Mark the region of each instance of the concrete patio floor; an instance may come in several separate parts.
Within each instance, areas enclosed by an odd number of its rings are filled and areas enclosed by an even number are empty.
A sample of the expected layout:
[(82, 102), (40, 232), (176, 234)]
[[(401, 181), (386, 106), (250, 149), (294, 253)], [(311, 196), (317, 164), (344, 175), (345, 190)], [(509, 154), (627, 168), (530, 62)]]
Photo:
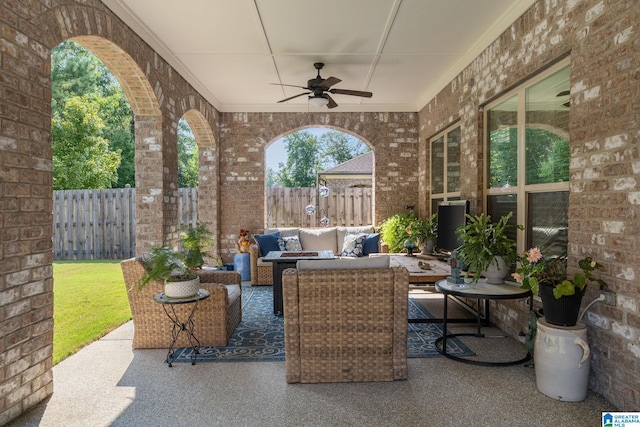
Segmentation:
[[(54, 395), (13, 422), (10, 426), (267, 426), (480, 426), (602, 426), (601, 413), (616, 410), (602, 398), (590, 392), (585, 401), (576, 403), (561, 402), (545, 396), (536, 390), (534, 368), (523, 365), (504, 367), (487, 367), (468, 365), (440, 357), (409, 360), (409, 380), (386, 383), (311, 384), (286, 384), (284, 362), (240, 362), (176, 364), (170, 369), (164, 362), (166, 350), (131, 350), (133, 323), (129, 322), (54, 367)], [(476, 352), (496, 351), (496, 340), (476, 340), (467, 344)], [(523, 347), (516, 340), (502, 338), (499, 345), (502, 353), (520, 353)], [(451, 331), (469, 330), (469, 326), (452, 325)], [(499, 329), (487, 328), (487, 334), (500, 334)], [(437, 303), (428, 300), (425, 305)]]

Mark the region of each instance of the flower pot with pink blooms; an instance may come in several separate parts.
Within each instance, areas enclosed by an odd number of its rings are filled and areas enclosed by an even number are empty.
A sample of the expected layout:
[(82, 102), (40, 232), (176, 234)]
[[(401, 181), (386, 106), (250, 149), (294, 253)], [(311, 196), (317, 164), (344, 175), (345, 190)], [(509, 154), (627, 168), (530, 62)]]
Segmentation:
[(588, 282), (598, 283), (601, 291), (605, 289), (607, 285), (603, 280), (593, 276), (593, 270), (603, 270), (603, 265), (595, 261), (590, 257), (583, 258), (577, 263), (581, 270), (571, 277), (567, 276), (567, 257), (553, 257), (545, 258), (538, 248), (532, 248), (520, 256), (519, 266), (513, 276), (515, 280), (522, 284), (522, 288), (531, 289), (532, 293), (541, 297), (543, 306), (543, 313), (548, 323), (559, 326), (575, 326), (577, 322), (582, 299)]

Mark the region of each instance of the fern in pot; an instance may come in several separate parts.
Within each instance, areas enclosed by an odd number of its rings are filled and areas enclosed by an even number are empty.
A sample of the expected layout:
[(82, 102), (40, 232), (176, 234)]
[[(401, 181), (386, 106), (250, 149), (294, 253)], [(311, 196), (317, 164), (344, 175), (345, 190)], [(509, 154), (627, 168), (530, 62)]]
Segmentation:
[(152, 248), (149, 254), (143, 257), (145, 268), (145, 273), (137, 285), (140, 290), (149, 283), (158, 280), (165, 281), (165, 295), (170, 298), (184, 298), (192, 296), (198, 292), (200, 280), (196, 270), (200, 269), (204, 263), (204, 257), (209, 255), (205, 249), (213, 244), (212, 236), (204, 224), (195, 227), (189, 226), (181, 231), (181, 241), (184, 251), (178, 251), (166, 246)]
[(489, 215), (482, 214), (474, 216), (467, 214), (467, 224), (458, 228), (456, 232), (464, 241), (457, 250), (459, 258), (463, 259), (464, 264), (467, 269), (467, 276), (472, 275), (473, 282), (477, 282), (481, 276), (485, 277), (488, 284), (501, 284), (509, 273), (510, 269), (518, 259), (516, 243), (507, 233), (514, 228), (523, 229), (522, 225), (512, 225), (507, 223), (514, 213), (510, 212), (506, 215), (502, 216), (499, 221), (494, 223)]

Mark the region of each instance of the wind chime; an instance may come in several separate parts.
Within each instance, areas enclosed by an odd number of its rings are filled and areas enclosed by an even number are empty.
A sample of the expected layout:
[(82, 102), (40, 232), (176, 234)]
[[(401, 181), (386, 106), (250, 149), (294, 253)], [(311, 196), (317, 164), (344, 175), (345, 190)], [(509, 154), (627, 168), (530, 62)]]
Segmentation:
[[(316, 196), (316, 203), (319, 198), (327, 198), (330, 193), (330, 189), (326, 186), (326, 182), (323, 180), (317, 190), (317, 195), (312, 196), (310, 203)], [(320, 209), (320, 215), (322, 216), (319, 222), (322, 227), (328, 227), (330, 223), (330, 219), (327, 217), (324, 209)], [(319, 208), (319, 204), (317, 205), (311, 203), (305, 207), (305, 212), (310, 216), (316, 213)]]

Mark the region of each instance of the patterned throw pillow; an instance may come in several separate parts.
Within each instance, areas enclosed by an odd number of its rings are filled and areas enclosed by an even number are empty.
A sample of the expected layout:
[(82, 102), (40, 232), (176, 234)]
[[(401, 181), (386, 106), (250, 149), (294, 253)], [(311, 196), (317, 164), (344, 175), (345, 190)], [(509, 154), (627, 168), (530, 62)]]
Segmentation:
[(365, 234), (346, 234), (344, 239), (343, 246), (343, 250), (340, 256), (351, 257), (362, 257), (364, 253), (363, 248), (364, 241), (366, 236)]
[(302, 247), (298, 236), (292, 236), (288, 237), (282, 237), (278, 238), (278, 243), (281, 251), (302, 251)]

